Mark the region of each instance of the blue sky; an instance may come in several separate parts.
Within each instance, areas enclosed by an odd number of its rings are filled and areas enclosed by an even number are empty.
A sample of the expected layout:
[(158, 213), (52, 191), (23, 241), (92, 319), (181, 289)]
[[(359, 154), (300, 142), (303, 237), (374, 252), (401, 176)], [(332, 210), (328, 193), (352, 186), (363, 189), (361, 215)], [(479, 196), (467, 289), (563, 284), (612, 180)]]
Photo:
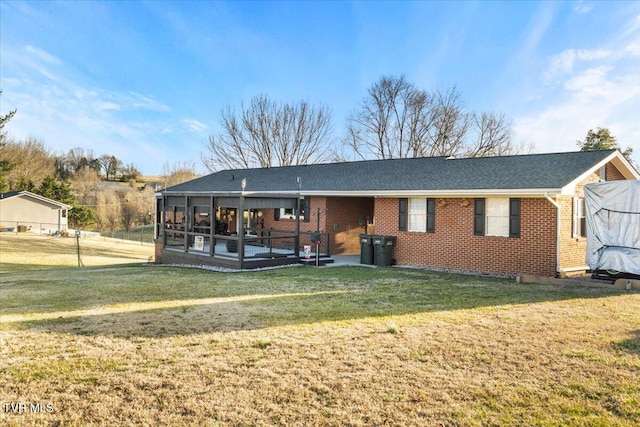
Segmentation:
[(590, 128), (609, 127), (623, 147), (633, 147), (640, 158), (640, 2), (537, 1), (423, 2), (258, 2), (231, 2), (23, 1), (3, 0), (0, 4), (0, 113), (16, 108), (18, 112), (5, 129), (15, 138), (37, 137), (56, 153), (79, 147), (113, 155), (136, 166), (145, 174), (161, 174), (164, 165), (189, 164), (204, 172), (199, 158), (209, 135), (219, 133), (219, 114), (226, 105), (236, 106), (263, 92), (279, 102), (307, 101), (328, 106), (333, 111), (334, 139), (338, 145), (349, 113), (358, 107), (368, 88), (383, 75), (403, 75), (422, 90), (457, 85), (470, 110), (503, 112), (512, 121), (516, 142), (532, 144), (536, 152), (572, 151)]

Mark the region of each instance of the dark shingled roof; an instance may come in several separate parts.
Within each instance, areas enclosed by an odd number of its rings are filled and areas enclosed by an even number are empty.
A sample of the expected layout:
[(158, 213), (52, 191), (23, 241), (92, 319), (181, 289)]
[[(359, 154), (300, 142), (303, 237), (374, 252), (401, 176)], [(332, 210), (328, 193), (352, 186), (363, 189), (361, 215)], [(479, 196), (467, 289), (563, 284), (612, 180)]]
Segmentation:
[(296, 177), (301, 177), (303, 194), (307, 191), (347, 192), (398, 191), (437, 191), (545, 189), (558, 189), (565, 186), (609, 156), (615, 150), (601, 150), (558, 153), (455, 159), (444, 157), (414, 158), (364, 161), (282, 167), (229, 170), (221, 171), (168, 188), (168, 192), (241, 192), (241, 180), (246, 177), (246, 192), (292, 192), (297, 190)]

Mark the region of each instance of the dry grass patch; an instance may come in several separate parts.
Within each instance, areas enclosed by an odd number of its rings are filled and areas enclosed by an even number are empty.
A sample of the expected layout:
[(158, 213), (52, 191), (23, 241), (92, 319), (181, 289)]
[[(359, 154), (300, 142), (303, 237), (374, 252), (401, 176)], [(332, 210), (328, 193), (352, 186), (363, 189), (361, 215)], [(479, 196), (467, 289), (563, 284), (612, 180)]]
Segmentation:
[(127, 267), (77, 270), (51, 270), (45, 275), (27, 272), (2, 275), (0, 309), (0, 389), (2, 402), (51, 402), (54, 413), (26, 414), (0, 413), (0, 424), (19, 425), (353, 425), (637, 425), (640, 421), (640, 294), (626, 291), (520, 285), (508, 281), (393, 269), (349, 268), (292, 268), (254, 273), (228, 274), (174, 268)]
[[(6, 233), (0, 233), (0, 273), (57, 268), (78, 267), (78, 260), (75, 237), (58, 237), (42, 236), (29, 233)], [(81, 261), (84, 266), (102, 266), (106, 265), (140, 263), (147, 262), (153, 258), (154, 250), (152, 245), (105, 238), (91, 239), (80, 238), (80, 245)]]

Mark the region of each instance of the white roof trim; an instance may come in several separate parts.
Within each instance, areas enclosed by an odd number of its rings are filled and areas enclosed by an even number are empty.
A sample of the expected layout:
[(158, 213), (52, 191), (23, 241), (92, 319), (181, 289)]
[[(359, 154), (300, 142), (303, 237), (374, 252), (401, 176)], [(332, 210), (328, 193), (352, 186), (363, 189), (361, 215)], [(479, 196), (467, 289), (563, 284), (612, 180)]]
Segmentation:
[(65, 209), (69, 210), (72, 209), (72, 206), (59, 202), (49, 198), (32, 193), (28, 191), (21, 191), (9, 197), (5, 197), (0, 200), (5, 200), (16, 197), (27, 197), (52, 205), (57, 206), (61, 209)]
[(279, 191), (275, 191), (271, 192), (267, 191), (253, 192), (245, 191), (243, 195), (242, 191), (232, 192), (198, 191), (156, 193), (156, 196), (160, 197), (164, 194), (168, 196), (174, 195), (179, 196), (185, 195), (190, 196), (209, 196), (213, 195), (219, 197), (237, 197), (241, 196), (250, 197), (258, 197), (262, 196), (281, 197), (310, 196), (357, 197), (371, 197), (386, 198), (409, 197), (437, 197), (441, 198), (468, 197), (508, 196), (513, 197), (545, 197), (545, 194), (557, 195), (561, 193), (562, 189), (558, 188), (536, 188), (534, 189), (490, 189), (468, 190), (390, 190), (378, 191), (374, 190), (360, 191), (340, 191), (300, 190), (293, 190), (289, 192)]
[(640, 175), (620, 152), (616, 150), (604, 159), (586, 171), (568, 184), (562, 188), (562, 194), (567, 195), (574, 195), (576, 186), (583, 181), (590, 175), (594, 173), (610, 162), (617, 168), (626, 179), (636, 180), (640, 179)]
[(506, 196), (515, 197), (519, 196), (526, 197), (544, 197), (544, 193), (559, 194), (561, 189), (555, 188), (547, 188), (543, 189), (485, 189), (471, 190), (467, 189), (463, 190), (397, 190), (373, 191), (336, 192), (314, 191), (302, 191), (301, 194), (311, 196), (315, 195), (320, 196), (338, 196), (361, 197), (393, 198), (402, 197), (429, 197), (450, 198), (469, 197)]

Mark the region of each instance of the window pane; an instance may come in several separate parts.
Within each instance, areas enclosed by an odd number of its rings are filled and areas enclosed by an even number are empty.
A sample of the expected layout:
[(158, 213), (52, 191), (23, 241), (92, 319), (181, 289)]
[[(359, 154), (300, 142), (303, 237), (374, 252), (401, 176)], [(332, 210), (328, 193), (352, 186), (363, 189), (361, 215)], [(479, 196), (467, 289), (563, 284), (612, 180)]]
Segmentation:
[(486, 201), (486, 222), (487, 226), (486, 231), (486, 235), (491, 236), (500, 236), (509, 237), (509, 198), (488, 198)]
[(426, 199), (422, 198), (410, 198), (409, 201), (409, 212), (408, 216), (409, 220), (409, 231), (420, 231), (422, 232), (426, 231), (427, 205)]

